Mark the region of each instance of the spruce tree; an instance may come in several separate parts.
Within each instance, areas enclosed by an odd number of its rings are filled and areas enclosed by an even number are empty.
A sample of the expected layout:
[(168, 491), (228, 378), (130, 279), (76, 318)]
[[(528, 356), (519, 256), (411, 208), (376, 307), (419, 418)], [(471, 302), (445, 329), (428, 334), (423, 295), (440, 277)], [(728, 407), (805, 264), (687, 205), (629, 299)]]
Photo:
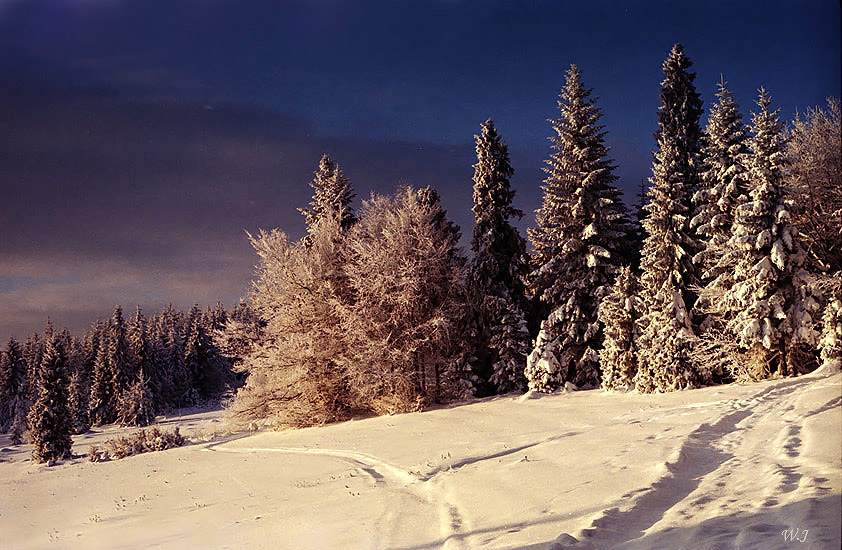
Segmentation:
[(29, 404), (33, 403), (37, 395), (38, 373), (43, 355), (44, 351), (44, 343), (40, 338), (38, 333), (33, 333), (24, 345), (23, 352), (24, 358), (27, 364), (27, 385), (28, 393), (27, 398)]
[(765, 89), (761, 89), (757, 104), (760, 110), (752, 116), (749, 165), (751, 184), (750, 196), (736, 208), (732, 236), (728, 244), (730, 252), (721, 258), (718, 267), (733, 270), (732, 281), (721, 294), (710, 299), (714, 311), (727, 320), (726, 328), (736, 339), (742, 349), (752, 354), (763, 367), (771, 363), (781, 377), (796, 374), (799, 366), (790, 364), (800, 345), (815, 347), (818, 337), (813, 327), (818, 320), (818, 303), (811, 293), (808, 283), (808, 274), (805, 270), (806, 254), (800, 242), (799, 233), (792, 221), (793, 200), (785, 179), (787, 164), (784, 128), (778, 117), (778, 110), (770, 110), (772, 101)]
[(208, 398), (216, 394), (221, 388), (223, 384), (224, 372), (223, 358), (214, 344), (203, 317), (195, 305), (189, 315), (190, 320), (184, 352), (186, 369), (189, 374), (191, 387), (195, 390), (197, 395), (203, 398)]
[[(309, 209), (298, 209), (305, 217), (309, 234), (314, 231), (319, 220), (332, 219), (339, 223), (340, 227), (344, 230), (349, 228), (357, 219), (350, 205), (355, 195), (352, 190), (351, 184), (337, 164), (325, 153), (321, 159), (313, 180), (310, 184), (314, 191)], [(305, 237), (305, 244), (309, 240)]]
[(26, 416), (29, 409), (27, 367), (21, 344), (14, 338), (10, 338), (4, 351), (0, 356), (0, 432), (11, 432), (13, 442), (20, 443), (22, 434), (26, 429)]
[(112, 400), (111, 407), (116, 413), (118, 410), (120, 397), (134, 381), (135, 375), (127, 339), (127, 329), (120, 305), (116, 305), (108, 327), (108, 366), (112, 381)]
[(180, 327), (172, 324), (167, 331), (167, 351), (164, 360), (168, 367), (171, 396), (171, 405), (179, 407), (194, 405), (194, 396), (191, 391), (191, 376), (185, 362), (185, 349)]
[(537, 227), (528, 230), (533, 247), (532, 270), (528, 277), (529, 290), (546, 308), (549, 314), (542, 323), (536, 346), (529, 356), (525, 373), (531, 389), (551, 391), (569, 381), (578, 385), (599, 386), (598, 350), (602, 347), (603, 334), (597, 318), (597, 308), (623, 259), (623, 249), (632, 229), (618, 189), (614, 187), (613, 162), (606, 158), (609, 149), (604, 142), (605, 133), (598, 123), (601, 114), (590, 91), (583, 87), (579, 68), (573, 64), (566, 74), (566, 82), (558, 102), (562, 117), (551, 121), (557, 135), (552, 139), (554, 151), (547, 163), (542, 206), (537, 212)]
[(89, 414), (89, 405), (91, 372), (88, 368), (85, 346), (78, 338), (73, 338), (68, 360), (70, 376), (69, 389), (69, 405), (73, 426), (73, 434), (81, 434), (87, 432), (91, 426)]
[(695, 299), (692, 288), (699, 283), (692, 258), (699, 248), (698, 243), (693, 239), (690, 226), (691, 198), (699, 188), (701, 151), (701, 133), (699, 122), (703, 106), (693, 84), (695, 73), (687, 72), (691, 65), (680, 44), (676, 44), (663, 65), (664, 79), (660, 89), (659, 129), (655, 135), (658, 147), (654, 155), (653, 170), (643, 226), (646, 233), (642, 250), (640, 280), (643, 314), (640, 319), (636, 387), (640, 392), (665, 391), (696, 386), (706, 381), (706, 374), (696, 371), (690, 360), (690, 353), (695, 336), (690, 313)]
[(32, 458), (37, 462), (46, 462), (50, 463), (70, 457), (72, 444), (71, 434), (73, 430), (71, 414), (68, 405), (67, 355), (60, 338), (54, 334), (47, 340), (38, 379), (38, 396), (28, 416), (31, 440), (33, 445)]
[(695, 210), (691, 225), (701, 237), (701, 249), (693, 259), (702, 280), (709, 281), (722, 274), (713, 269), (718, 258), (724, 253), (731, 235), (736, 205), (744, 200), (749, 188), (747, 129), (743, 123), (739, 106), (722, 79), (717, 94), (719, 101), (711, 109), (705, 134), (701, 180), (701, 187), (693, 196)]
[(604, 328), (604, 342), (599, 354), (602, 371), (602, 388), (606, 390), (629, 390), (634, 388), (634, 378), (637, 366), (635, 345), (636, 335), (636, 323), (639, 307), (637, 302), (638, 298), (637, 278), (628, 266), (622, 266), (606, 298), (599, 305), (599, 319)]
[(122, 426), (132, 426), (145, 427), (155, 422), (155, 416), (153, 396), (149, 384), (149, 379), (142, 368), (138, 373), (137, 379), (123, 394), (120, 401), (119, 414), (118, 420)]
[(117, 412), (115, 406), (116, 400), (113, 390), (112, 378), (108, 360), (108, 348), (107, 333), (103, 331), (95, 360), (92, 376), (89, 403), (89, 419), (93, 425), (104, 425), (115, 421)]
[(477, 395), (507, 392), (526, 388), (523, 373), (529, 341), (525, 318), (526, 303), (522, 278), (525, 274), (526, 245), (524, 240), (509, 220), (522, 218), (523, 213), (512, 206), (514, 193), (509, 180), (513, 173), (509, 158), (507, 145), (501, 140), (492, 120), (488, 119), (482, 126), (481, 135), (475, 136), (477, 161), (474, 166), (473, 209), (475, 220), (471, 245), (474, 255), (467, 267), (467, 293), (475, 329), (473, 374), (478, 377)]

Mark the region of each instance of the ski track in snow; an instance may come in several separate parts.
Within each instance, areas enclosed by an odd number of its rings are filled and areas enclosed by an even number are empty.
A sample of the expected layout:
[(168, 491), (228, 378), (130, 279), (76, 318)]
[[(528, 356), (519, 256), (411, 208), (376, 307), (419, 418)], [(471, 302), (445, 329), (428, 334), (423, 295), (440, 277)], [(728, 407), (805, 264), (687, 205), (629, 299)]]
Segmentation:
[[(778, 515), (777, 522), (747, 521), (736, 518), (731, 522), (743, 524), (723, 532), (701, 526), (694, 534), (696, 540), (712, 541), (712, 548), (764, 549), (770, 535), (778, 535), (780, 525), (788, 525), (792, 528), (811, 524), (810, 517), (817, 507), (817, 503), (830, 489), (821, 485), (828, 481), (819, 471), (803, 471), (811, 468), (796, 462), (800, 455), (800, 426), (793, 423), (840, 406), (842, 397), (836, 397), (796, 419), (788, 420), (780, 415), (781, 403), (785, 404), (784, 411), (794, 410), (793, 401), (798, 398), (797, 388), (816, 384), (817, 380), (811, 377), (803, 377), (784, 381), (746, 398), (706, 403), (712, 405), (727, 405), (731, 409), (713, 423), (703, 423), (686, 438), (679, 449), (664, 466), (664, 474), (647, 489), (641, 489), (622, 495), (632, 503), (624, 508), (614, 507), (603, 511), (574, 537), (565, 532), (548, 546), (549, 550), (603, 550), (625, 548), (656, 548), (652, 541), (640, 540), (671, 511), (685, 517), (692, 517), (713, 497), (705, 496), (691, 501), (689, 511), (683, 503), (703, 483), (713, 483), (720, 490), (728, 486), (729, 477), (740, 478), (734, 471), (738, 469), (757, 470), (754, 475), (770, 481), (762, 507), (777, 507), (782, 496), (798, 491), (803, 501), (798, 504), (796, 514)], [(757, 442), (745, 441), (745, 435), (756, 426), (775, 424), (781, 424), (776, 448), (781, 449), (773, 459), (765, 455), (765, 448), (746, 453), (744, 447)], [(819, 540), (817, 548), (829, 548), (839, 545), (839, 541)], [(684, 407), (673, 407), (672, 411), (705, 405), (697, 403)], [(729, 514), (729, 510), (720, 510), (718, 515)], [(750, 461), (743, 463), (745, 455), (752, 457)], [(740, 531), (735, 540), (734, 530)], [(771, 466), (762, 467), (771, 460)]]
[[(465, 533), (470, 531), (469, 522), (456, 502), (456, 496), (445, 478), (466, 467), (512, 455), (534, 447), (580, 434), (580, 432), (568, 432), (530, 443), (483, 455), (474, 456), (433, 468), (423, 473), (415, 473), (390, 463), (370, 454), (344, 449), (300, 447), (258, 447), (232, 448), (222, 446), (232, 440), (219, 441), (205, 445), (201, 451), (239, 453), (243, 454), (258, 453), (292, 454), (317, 456), (335, 459), (349, 465), (370, 477), (375, 485), (386, 485), (427, 502), (434, 507), (439, 523), (441, 540), (419, 548), (440, 548), (444, 550), (466, 550), (470, 548)], [(381, 523), (391, 520), (398, 529), (400, 518), (381, 518)], [(394, 548), (387, 543), (381, 544), (382, 548)]]
[[(417, 475), (372, 455), (360, 452), (342, 449), (312, 448), (265, 448), (261, 447), (229, 448), (221, 446), (229, 441), (211, 443), (204, 447), (203, 451), (251, 454), (252, 453), (270, 453), (320, 456), (335, 459), (351, 466), (369, 476), (376, 486), (385, 484), (423, 500), (435, 507), (439, 522), (442, 542), (440, 548), (447, 550), (462, 550), (467, 549), (460, 533), (466, 526), (460, 510), (452, 501), (452, 494), (444, 484), (437, 483), (436, 476), (444, 470), (436, 470), (425, 476)], [(389, 520), (397, 521), (401, 518), (381, 517), (381, 522)], [(518, 451), (514, 449), (503, 453), (497, 453), (494, 457)], [(465, 464), (478, 462), (484, 458), (469, 460)], [(382, 548), (390, 548), (390, 545), (381, 543)], [(395, 529), (400, 526), (396, 522)]]

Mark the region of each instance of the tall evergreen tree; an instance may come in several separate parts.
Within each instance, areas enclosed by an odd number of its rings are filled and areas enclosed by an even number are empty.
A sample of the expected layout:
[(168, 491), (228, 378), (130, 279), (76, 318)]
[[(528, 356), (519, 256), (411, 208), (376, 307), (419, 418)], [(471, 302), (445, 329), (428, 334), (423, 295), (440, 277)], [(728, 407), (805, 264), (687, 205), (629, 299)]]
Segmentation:
[(35, 461), (52, 463), (71, 456), (72, 441), (71, 434), (73, 430), (71, 414), (68, 405), (67, 355), (60, 338), (53, 334), (47, 341), (38, 380), (38, 397), (28, 415), (31, 439), (33, 446), (32, 456)]
[(806, 254), (800, 242), (798, 230), (792, 223), (793, 200), (785, 181), (787, 162), (785, 151), (786, 138), (776, 110), (770, 110), (772, 100), (762, 88), (757, 103), (760, 109), (752, 118), (749, 165), (751, 182), (749, 198), (737, 206), (732, 236), (728, 244), (729, 252), (720, 259), (718, 269), (733, 269), (732, 283), (710, 299), (715, 312), (727, 319), (726, 328), (737, 340), (740, 347), (754, 356), (763, 367), (771, 363), (781, 377), (796, 374), (799, 365), (791, 365), (794, 354), (801, 345), (815, 346), (819, 337), (814, 328), (819, 316), (818, 303), (811, 294), (805, 269)]
[(734, 219), (734, 211), (738, 203), (744, 202), (749, 189), (750, 177), (747, 165), (749, 155), (747, 129), (743, 123), (739, 106), (722, 79), (717, 94), (719, 101), (711, 109), (706, 130), (701, 178), (701, 187), (693, 196), (695, 211), (690, 224), (702, 238), (701, 249), (695, 256), (694, 261), (701, 279), (709, 281), (721, 274), (712, 269), (727, 247)]
[(197, 306), (194, 306), (189, 315), (190, 323), (185, 344), (185, 364), (190, 376), (190, 384), (200, 397), (206, 398), (210, 397), (220, 390), (223, 384), (224, 370), (223, 360), (208, 331), (204, 319)]
[(119, 400), (123, 393), (134, 381), (135, 374), (129, 350), (127, 336), (127, 329), (120, 305), (116, 305), (109, 324), (108, 337), (108, 365), (113, 385), (111, 407), (116, 413), (119, 406)]
[(568, 381), (581, 385), (599, 385), (598, 351), (602, 346), (603, 334), (597, 318), (597, 308), (623, 259), (624, 241), (632, 231), (619, 191), (613, 184), (616, 180), (613, 162), (606, 158), (609, 148), (605, 145), (603, 127), (597, 124), (601, 114), (589, 89), (584, 88), (581, 81), (581, 71), (573, 64), (566, 74), (566, 82), (558, 102), (562, 117), (551, 121), (557, 136), (551, 138), (554, 151), (547, 163), (542, 206), (537, 212), (537, 227), (528, 230), (534, 251), (528, 283), (530, 292), (545, 305), (549, 313), (543, 322), (536, 346), (528, 358), (526, 373), (530, 388), (551, 391)]
[(525, 312), (526, 304), (523, 281), (526, 269), (526, 243), (510, 220), (522, 218), (523, 213), (511, 205), (515, 193), (508, 182), (514, 171), (510, 164), (507, 145), (501, 140), (492, 120), (488, 119), (482, 126), (482, 132), (476, 139), (477, 162), (474, 166), (473, 209), (475, 220), (471, 245), (474, 255), (467, 267), (467, 294), (476, 330), (473, 373), (479, 378), (477, 392), (480, 396), (526, 388), (523, 373), (529, 342)]
[(689, 355), (695, 336), (690, 313), (695, 298), (691, 289), (699, 282), (692, 259), (699, 248), (690, 231), (691, 198), (699, 187), (702, 138), (699, 123), (703, 104), (693, 84), (696, 74), (687, 71), (692, 65), (680, 44), (676, 44), (663, 65), (664, 79), (660, 89), (659, 129), (655, 135), (658, 147), (654, 155), (653, 174), (643, 227), (646, 233), (642, 250), (640, 283), (643, 302), (643, 315), (640, 320), (640, 334), (636, 387), (640, 392), (666, 391), (695, 386), (705, 381), (706, 375), (695, 371)]
[(355, 195), (352, 190), (351, 184), (337, 164), (325, 153), (321, 159), (313, 180), (310, 185), (314, 190), (313, 196), (308, 209), (299, 209), (305, 217), (309, 233), (313, 232), (319, 220), (328, 218), (336, 220), (342, 229), (347, 229), (357, 220), (350, 203)]
[(27, 364), (27, 375), (28, 403), (33, 403), (37, 395), (38, 374), (44, 351), (44, 343), (37, 333), (33, 333), (24, 345), (23, 352), (24, 358)]
[(26, 416), (29, 409), (27, 365), (24, 356), (21, 344), (14, 338), (10, 338), (4, 351), (0, 356), (0, 432), (11, 432), (13, 441), (19, 444), (22, 435), (26, 428)]
[(89, 403), (89, 419), (93, 425), (101, 425), (110, 423), (115, 421), (117, 412), (115, 407), (116, 399), (114, 395), (114, 388), (108, 358), (108, 347), (107, 332), (103, 332), (101, 340), (97, 350), (92, 376)]
[(87, 432), (91, 426), (89, 414), (89, 405), (91, 373), (88, 369), (85, 346), (78, 338), (73, 338), (68, 357), (68, 361), (70, 377), (69, 384), (69, 406), (73, 427), (73, 433), (80, 434)]

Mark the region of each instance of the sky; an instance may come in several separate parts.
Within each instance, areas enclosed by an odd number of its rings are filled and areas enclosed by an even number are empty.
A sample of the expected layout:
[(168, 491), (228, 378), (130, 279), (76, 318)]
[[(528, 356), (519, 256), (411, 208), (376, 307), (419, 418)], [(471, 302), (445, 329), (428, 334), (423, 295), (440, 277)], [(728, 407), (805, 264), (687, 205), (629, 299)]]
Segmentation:
[(296, 211), (310, 200), (312, 175), (323, 152), (331, 155), (351, 180), (360, 201), (374, 193), (391, 193), (400, 184), (437, 187), (450, 217), (461, 226), (466, 249), (472, 226), (471, 201), (475, 135), (490, 116), (509, 147), (514, 171), (515, 205), (526, 213), (520, 230), (533, 225), (552, 131), (548, 119), (558, 116), (557, 99), (570, 63), (579, 65), (585, 86), (595, 91), (619, 181), (629, 203), (650, 170), (663, 61), (674, 43), (682, 43), (697, 75), (696, 84), (708, 113), (719, 79), (724, 76), (748, 120), (760, 85), (769, 90), (785, 121), (840, 94), (840, 3), (836, 0), (664, 2), (660, 1), (298, 0), (0, 0), (0, 342), (42, 331), (47, 319), (78, 334), (119, 303), (128, 311), (139, 305), (150, 315), (168, 303), (187, 310), (191, 304), (231, 306), (247, 294), (256, 259), (245, 233), (278, 227), (296, 239), (304, 233), (304, 218)]

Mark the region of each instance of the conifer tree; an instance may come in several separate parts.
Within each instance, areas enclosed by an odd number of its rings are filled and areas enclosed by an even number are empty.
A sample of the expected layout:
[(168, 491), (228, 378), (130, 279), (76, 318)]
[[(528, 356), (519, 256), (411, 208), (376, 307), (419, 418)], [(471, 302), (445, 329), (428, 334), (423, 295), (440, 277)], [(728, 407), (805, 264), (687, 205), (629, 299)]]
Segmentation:
[(118, 419), (121, 425), (126, 426), (132, 426), (145, 427), (155, 422), (155, 416), (153, 396), (150, 387), (148, 378), (142, 368), (138, 373), (138, 379), (122, 394), (120, 402), (120, 410)]
[(299, 209), (305, 217), (309, 234), (313, 232), (318, 220), (329, 218), (336, 220), (344, 231), (356, 222), (356, 217), (350, 205), (355, 195), (352, 190), (351, 184), (337, 164), (325, 153), (321, 159), (313, 180), (310, 185), (314, 190), (313, 196), (308, 209)]
[(70, 376), (69, 387), (69, 405), (72, 421), (74, 434), (81, 434), (87, 432), (91, 426), (89, 414), (90, 381), (91, 373), (88, 369), (85, 347), (78, 338), (73, 338), (68, 360)]
[(122, 309), (120, 305), (116, 305), (108, 327), (108, 365), (113, 385), (111, 408), (117, 413), (119, 405), (119, 400), (125, 390), (133, 383), (135, 375), (128, 346), (126, 324), (122, 314)]
[(171, 405), (179, 407), (192, 405), (194, 400), (191, 391), (191, 377), (185, 362), (185, 352), (184, 341), (178, 326), (173, 325), (169, 327), (167, 334), (167, 351), (165, 357), (165, 361), (169, 368), (169, 377), (171, 392)]
[(632, 231), (619, 191), (613, 184), (617, 178), (613, 175), (614, 165), (606, 156), (609, 150), (604, 141), (605, 134), (598, 122), (601, 115), (589, 90), (583, 87), (579, 68), (573, 64), (566, 74), (566, 82), (558, 102), (562, 117), (551, 121), (557, 135), (552, 139), (554, 151), (547, 163), (542, 206), (537, 212), (537, 227), (528, 230), (534, 251), (528, 283), (530, 292), (545, 305), (549, 314), (542, 323), (536, 346), (529, 356), (525, 373), (531, 389), (551, 391), (569, 381), (579, 385), (599, 385), (598, 351), (602, 346), (603, 335), (597, 316), (597, 308), (623, 259), (622, 254), (624, 243)]
[(127, 329), (127, 339), (128, 355), (131, 366), (130, 372), (133, 374), (138, 373), (142, 370), (148, 373), (152, 370), (151, 361), (151, 348), (146, 320), (141, 309), (138, 305), (136, 311)]
[(117, 412), (115, 406), (116, 399), (113, 392), (114, 388), (108, 358), (108, 351), (107, 332), (103, 332), (101, 341), (98, 347), (92, 375), (89, 403), (89, 419), (93, 425), (101, 425), (110, 423), (115, 421)]
[(643, 224), (646, 234), (642, 250), (640, 282), (643, 312), (639, 325), (640, 341), (637, 347), (638, 368), (635, 383), (640, 392), (667, 391), (696, 386), (706, 381), (706, 373), (696, 372), (690, 360), (690, 353), (695, 335), (690, 314), (695, 298), (691, 289), (699, 283), (692, 259), (700, 247), (689, 231), (691, 198), (698, 189), (701, 153), (701, 133), (699, 122), (703, 106), (693, 84), (695, 73), (687, 72), (691, 65), (680, 44), (676, 44), (663, 65), (664, 78), (660, 91), (659, 128), (655, 136), (659, 150), (655, 151), (647, 212)]
[(211, 396), (219, 390), (223, 384), (224, 368), (221, 357), (205, 325), (203, 317), (195, 305), (189, 316), (190, 321), (185, 348), (185, 361), (186, 369), (189, 374), (191, 386), (199, 396), (206, 398)]
[(701, 187), (693, 196), (695, 211), (690, 224), (702, 238), (701, 249), (693, 259), (702, 280), (709, 281), (721, 274), (712, 269), (724, 251), (730, 238), (736, 205), (744, 201), (749, 189), (747, 129), (743, 123), (739, 107), (732, 94), (727, 88), (725, 81), (721, 79), (717, 95), (720, 101), (712, 107), (706, 128), (701, 179)]
[[(778, 117), (778, 110), (770, 110), (772, 101), (765, 89), (761, 89), (757, 103), (759, 109), (752, 118), (749, 165), (751, 184), (750, 196), (736, 208), (732, 237), (728, 244), (729, 252), (719, 260), (718, 269), (733, 269), (732, 283), (710, 298), (713, 311), (727, 320), (726, 329), (736, 338), (740, 348), (752, 354), (762, 366), (772, 363), (781, 377), (797, 373), (799, 365), (792, 365), (793, 354), (800, 345), (816, 346), (818, 336), (814, 328), (818, 315), (818, 303), (811, 293), (805, 268), (806, 254), (801, 244), (798, 231), (792, 222), (793, 201), (785, 179), (787, 165), (784, 128)], [(758, 369), (758, 377), (763, 377), (763, 369)]]
[(604, 342), (599, 354), (602, 371), (602, 388), (606, 390), (628, 390), (634, 388), (634, 378), (637, 366), (635, 345), (636, 335), (636, 323), (639, 307), (637, 303), (638, 297), (637, 279), (629, 266), (622, 266), (606, 298), (599, 305), (599, 319), (604, 328)]
[(11, 432), (13, 442), (20, 443), (22, 434), (26, 429), (26, 416), (29, 409), (27, 365), (24, 358), (22, 346), (16, 339), (10, 338), (4, 351), (0, 356), (0, 432)]
[(33, 403), (37, 396), (38, 373), (44, 352), (44, 343), (40, 338), (38, 333), (33, 333), (24, 345), (23, 352), (24, 358), (27, 364), (27, 385), (28, 393), (27, 400), (29, 404)]
[(38, 397), (28, 415), (30, 434), (33, 446), (32, 457), (37, 462), (46, 462), (50, 463), (70, 457), (72, 445), (71, 434), (73, 430), (71, 416), (68, 403), (67, 355), (60, 338), (53, 334), (47, 341), (38, 380)]
[(478, 394), (504, 393), (526, 387), (523, 373), (529, 340), (525, 317), (526, 303), (522, 279), (525, 274), (526, 245), (524, 240), (509, 220), (522, 218), (523, 213), (511, 205), (515, 193), (508, 182), (514, 171), (510, 164), (507, 145), (502, 142), (492, 120), (488, 119), (482, 126), (482, 134), (476, 137), (477, 162), (474, 166), (473, 209), (475, 222), (471, 245), (474, 255), (467, 267), (467, 293), (476, 330), (473, 372), (479, 379)]

